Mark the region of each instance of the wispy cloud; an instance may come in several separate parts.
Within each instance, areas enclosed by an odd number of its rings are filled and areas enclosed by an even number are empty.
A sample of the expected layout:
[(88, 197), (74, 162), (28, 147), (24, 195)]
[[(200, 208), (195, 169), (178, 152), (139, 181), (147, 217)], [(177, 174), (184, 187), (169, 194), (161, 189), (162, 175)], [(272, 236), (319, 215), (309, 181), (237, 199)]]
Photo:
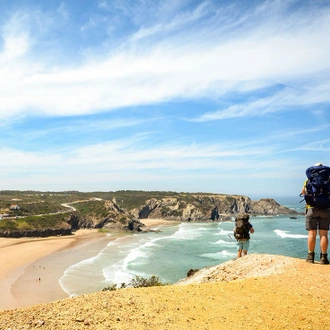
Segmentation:
[[(320, 21), (314, 22), (312, 16), (307, 29), (293, 20), (289, 29), (279, 36), (273, 26), (266, 25), (267, 34), (258, 27), (250, 27), (250, 34), (243, 39), (238, 37), (226, 42), (217, 41), (213, 33), (211, 40), (201, 40), (209, 32), (207, 27), (214, 27), (215, 21), (203, 28), (204, 34), (197, 33), (199, 40), (178, 46), (178, 36), (168, 38), (170, 44), (163, 39), (156, 41), (148, 50), (136, 49), (125, 50), (109, 57), (105, 53), (103, 60), (94, 63), (87, 59), (85, 63), (79, 67), (63, 68), (45, 66), (42, 62), (35, 61), (27, 54), (27, 50), (33, 48), (33, 43), (24, 32), (24, 27), (17, 25), (15, 37), (4, 31), (3, 36), (7, 44), (1, 54), (1, 73), (3, 80), (0, 96), (3, 101), (0, 106), (0, 116), (4, 118), (21, 113), (33, 112), (51, 115), (73, 115), (93, 113), (134, 105), (155, 103), (178, 98), (188, 99), (213, 94), (216, 98), (232, 90), (243, 91), (250, 82), (266, 87), (279, 83), (290, 85), (292, 80), (308, 75), (314, 75), (323, 70), (329, 70), (330, 64), (329, 55), (330, 45), (326, 41), (327, 22), (325, 18), (330, 16), (330, 12), (324, 10)], [(249, 104), (250, 111), (242, 110), (240, 106), (234, 106), (218, 115), (226, 117), (231, 112), (236, 116), (249, 114), (273, 99), (259, 100)], [(133, 38), (145, 38), (165, 28), (156, 25), (148, 28), (148, 32), (141, 30), (133, 35)], [(165, 30), (177, 30), (184, 20), (186, 14), (169, 21)], [(198, 21), (205, 4), (190, 12), (190, 19)], [(276, 17), (285, 21), (280, 26), (288, 24), (288, 17)], [(20, 90), (20, 98), (16, 97), (16, 90)], [(192, 28), (188, 32), (192, 34), (197, 31)], [(200, 43), (202, 48), (195, 46)], [(176, 46), (171, 48), (171, 42)], [(297, 31), (293, 28), (297, 24)], [(8, 71), (9, 66), (14, 69)]]
[[(311, 106), (330, 102), (330, 96), (328, 86), (328, 82), (319, 81), (312, 85), (312, 77), (311, 80), (304, 86), (294, 84), (289, 87), (286, 87), (270, 96), (266, 97), (260, 97), (255, 100), (255, 96), (250, 97), (254, 100), (232, 105), (225, 109), (223, 109), (206, 113), (196, 118), (191, 119), (192, 121), (201, 122), (241, 117), (251, 117), (262, 116), (269, 113), (278, 112), (301, 111), (301, 108), (306, 108)], [(322, 113), (318, 111), (320, 115)]]
[[(125, 182), (125, 188), (171, 187), (183, 190), (188, 186), (195, 190), (217, 189), (217, 177), (229, 189), (252, 186), (249, 177), (264, 190), (268, 179), (276, 186), (282, 174), (292, 178), (291, 191), (295, 191), (300, 171), (309, 163), (330, 161), (328, 154), (329, 147), (330, 57), (330, 7), (328, 2), (288, 0), (246, 2), (192, 1), (86, 1), (84, 7), (70, 2), (59, 2), (56, 6), (36, 0), (14, 12), (11, 5), (1, 12), (0, 39), (0, 101), (1, 153), (7, 160), (1, 166), (3, 184), (8, 187), (37, 186), (56, 184), (60, 187), (104, 187), (114, 182)], [(288, 169), (286, 174), (277, 173), (280, 168)]]

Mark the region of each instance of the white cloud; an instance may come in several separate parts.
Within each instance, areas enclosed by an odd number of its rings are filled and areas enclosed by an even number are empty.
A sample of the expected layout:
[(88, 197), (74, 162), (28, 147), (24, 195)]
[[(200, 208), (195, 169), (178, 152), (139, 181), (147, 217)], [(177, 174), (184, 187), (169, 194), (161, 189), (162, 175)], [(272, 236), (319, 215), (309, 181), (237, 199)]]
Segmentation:
[[(314, 76), (320, 72), (329, 70), (330, 66), (328, 36), (330, 11), (323, 11), (319, 22), (309, 21), (307, 27), (303, 28), (298, 24), (299, 29), (294, 30), (294, 21), (288, 32), (278, 35), (274, 26), (265, 25), (265, 29), (260, 32), (262, 26), (252, 28), (251, 35), (240, 38), (238, 34), (233, 40), (222, 42), (216, 39), (212, 32), (210, 40), (196, 39), (191, 43), (188, 37), (183, 39), (183, 44), (178, 45), (178, 39), (170, 37), (152, 45), (149, 49), (133, 49), (124, 52), (119, 50), (97, 62), (88, 59), (82, 66), (69, 68), (51, 67), (27, 55), (27, 50), (33, 46), (25, 33), (16, 34), (14, 40), (4, 31), (4, 38), (8, 41), (7, 46), (0, 55), (1, 67), (0, 71), (2, 79), (0, 97), (3, 101), (0, 105), (0, 117), (4, 118), (22, 113), (43, 113), (49, 115), (72, 115), (93, 113), (133, 105), (154, 103), (175, 98), (192, 98), (210, 95), (219, 96), (231, 91), (245, 91), (250, 84), (261, 87), (281, 83), (290, 85), (294, 80)], [(168, 24), (168, 29), (176, 29), (181, 23), (178, 17)], [(318, 94), (328, 102), (326, 82)], [(149, 27), (149, 34), (154, 34), (160, 27)], [(204, 37), (208, 31), (204, 25)], [(237, 114), (235, 105), (232, 110)]]
[[(234, 190), (243, 182), (246, 187), (257, 182), (265, 186), (267, 182), (279, 182), (282, 175), (299, 180), (299, 174), (304, 172), (305, 165), (321, 160), (326, 163), (329, 151), (327, 113), (330, 100), (330, 43), (328, 35), (330, 28), (330, 10), (328, 6), (318, 7), (312, 1), (300, 6), (299, 1), (266, 1), (257, 7), (240, 2), (232, 2), (224, 8), (219, 2), (203, 1), (198, 8), (195, 1), (173, 1), (161, 3), (152, 1), (129, 2), (100, 0), (86, 10), (76, 11), (69, 2), (63, 2), (55, 13), (27, 12), (14, 14), (0, 29), (3, 45), (0, 52), (0, 121), (2, 145), (9, 146), (0, 150), (8, 161), (1, 164), (3, 188), (36, 189), (40, 187), (67, 189), (77, 187), (106, 187), (109, 191), (114, 181), (119, 188), (162, 189), (166, 187), (183, 191), (187, 187), (214, 187), (220, 182)], [(230, 132), (231, 127), (223, 127), (229, 122), (245, 126), (241, 117), (256, 120), (254, 127), (239, 126), (236, 136)], [(280, 123), (268, 123), (274, 118), (284, 118), (283, 114), (275, 115), (279, 111), (291, 112), (284, 122), (292, 127), (287, 128)], [(123, 117), (120, 113), (88, 116), (113, 110), (127, 111)], [(304, 110), (307, 118), (300, 126), (300, 112)], [(190, 122), (177, 120), (177, 116), (194, 118)], [(236, 117), (219, 125), (212, 121)], [(77, 116), (66, 121), (55, 117)], [(210, 111), (215, 104), (219, 104), (217, 111)], [(84, 14), (75, 20), (77, 13)], [(55, 19), (65, 19), (59, 24)], [(295, 7), (294, 13), (288, 10)]]
[[(269, 113), (281, 111), (301, 111), (298, 106), (303, 107), (320, 104), (321, 103), (330, 103), (330, 89), (328, 89), (328, 82), (320, 81), (311, 86), (311, 81), (309, 81), (307, 86), (302, 87), (290, 85), (292, 86), (275, 93), (271, 96), (260, 98), (249, 102), (231, 105), (228, 108), (206, 113), (196, 118), (191, 119), (191, 121), (202, 122), (232, 118), (244, 117), (249, 116), (249, 117), (262, 116)], [(319, 115), (323, 113), (319, 111), (317, 112)]]
[(43, 151), (31, 152), (14, 149), (2, 148), (1, 154), (6, 155), (7, 160), (2, 166), (2, 174), (11, 177), (10, 173), (22, 172), (22, 164), (24, 169), (23, 173), (39, 173), (43, 175), (54, 173), (70, 173), (74, 170), (77, 174), (87, 172), (97, 172), (106, 173), (121, 172), (126, 173), (152, 170), (179, 171), (187, 172), (197, 170), (204, 172), (210, 170), (218, 175), (224, 171), (238, 169), (244, 173), (255, 170), (256, 165), (250, 157), (256, 158), (271, 154), (275, 150), (267, 145), (261, 145), (260, 141), (243, 144), (239, 142), (235, 143), (196, 144), (172, 143), (166, 143), (156, 146), (148, 146), (144, 142), (151, 137), (147, 134), (140, 134), (109, 142), (83, 146), (70, 149), (58, 147), (54, 149), (49, 148)]

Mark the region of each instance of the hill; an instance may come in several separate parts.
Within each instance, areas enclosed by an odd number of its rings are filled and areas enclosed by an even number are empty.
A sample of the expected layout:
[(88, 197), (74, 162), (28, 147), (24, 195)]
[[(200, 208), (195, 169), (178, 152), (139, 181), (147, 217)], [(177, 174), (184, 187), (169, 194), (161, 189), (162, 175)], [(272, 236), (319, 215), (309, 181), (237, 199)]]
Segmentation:
[(308, 264), (303, 260), (273, 255), (249, 255), (243, 258), (203, 270), (197, 273), (188, 281), (168, 286), (119, 290), (95, 293), (16, 310), (0, 311), (0, 329), (93, 329), (215, 329), (314, 329), (323, 330), (328, 329), (330, 320), (328, 309), (330, 298), (328, 291), (330, 280), (330, 266), (315, 264)]
[(198, 193), (156, 192), (132, 191), (102, 192), (85, 193), (72, 191), (58, 193), (54, 192), (8, 191), (0, 191), (0, 232), (0, 236), (7, 237), (66, 235), (70, 235), (72, 230), (83, 228), (101, 228), (114, 231), (131, 230), (139, 230), (143, 225), (139, 220), (149, 218), (179, 221), (224, 221), (229, 220), (238, 213), (245, 212), (253, 215), (265, 215), (272, 216), (280, 214), (294, 215), (298, 213), (293, 210), (282, 206), (273, 199), (267, 198), (255, 201), (246, 196), (236, 195)]

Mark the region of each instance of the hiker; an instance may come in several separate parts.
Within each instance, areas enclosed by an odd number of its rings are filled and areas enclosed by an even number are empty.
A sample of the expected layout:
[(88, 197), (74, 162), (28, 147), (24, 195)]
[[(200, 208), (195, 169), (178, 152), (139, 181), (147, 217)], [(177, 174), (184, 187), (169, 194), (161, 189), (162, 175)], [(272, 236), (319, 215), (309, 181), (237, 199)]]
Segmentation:
[(242, 213), (237, 216), (235, 220), (234, 237), (236, 238), (237, 242), (237, 258), (238, 258), (242, 257), (242, 251), (244, 255), (248, 255), (247, 254), (249, 247), (250, 233), (252, 234), (254, 233), (254, 229), (252, 225), (249, 221), (249, 214), (245, 213)]
[(307, 178), (304, 183), (301, 194), (303, 195), (306, 202), (305, 217), (306, 215), (306, 229), (308, 232), (308, 239), (307, 243), (308, 249), (308, 253), (306, 261), (310, 263), (314, 263), (317, 232), (317, 230), (320, 238), (320, 264), (329, 264), (328, 256), (327, 252), (328, 248), (328, 233), (330, 221), (330, 177), (330, 168), (320, 163), (316, 163), (314, 166), (310, 167), (306, 170), (306, 174)]

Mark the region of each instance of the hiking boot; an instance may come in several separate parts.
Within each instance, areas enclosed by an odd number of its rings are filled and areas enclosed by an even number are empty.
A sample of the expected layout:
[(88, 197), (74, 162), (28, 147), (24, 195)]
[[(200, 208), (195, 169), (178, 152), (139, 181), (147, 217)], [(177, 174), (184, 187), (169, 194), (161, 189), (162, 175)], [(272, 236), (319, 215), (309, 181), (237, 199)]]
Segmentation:
[(310, 263), (314, 263), (314, 261), (315, 253), (313, 252), (308, 252), (308, 256), (307, 257), (306, 262)]
[(329, 261), (327, 255), (329, 254), (325, 253), (323, 254), (322, 252), (320, 255), (320, 264), (329, 264)]

